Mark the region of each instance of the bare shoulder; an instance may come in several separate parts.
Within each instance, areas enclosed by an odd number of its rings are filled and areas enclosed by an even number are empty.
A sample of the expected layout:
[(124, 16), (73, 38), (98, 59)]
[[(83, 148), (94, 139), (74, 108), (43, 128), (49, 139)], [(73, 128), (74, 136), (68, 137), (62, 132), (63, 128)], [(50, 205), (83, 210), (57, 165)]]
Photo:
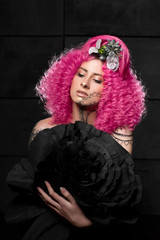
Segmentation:
[(43, 130), (49, 128), (55, 127), (57, 124), (52, 124), (51, 121), (51, 117), (45, 119), (43, 119), (37, 122), (33, 128), (33, 129), (30, 136), (29, 143), (30, 144), (38, 133)]
[(133, 140), (133, 131), (127, 127), (121, 127), (117, 128), (112, 134), (112, 137), (124, 148), (131, 154), (132, 154)]

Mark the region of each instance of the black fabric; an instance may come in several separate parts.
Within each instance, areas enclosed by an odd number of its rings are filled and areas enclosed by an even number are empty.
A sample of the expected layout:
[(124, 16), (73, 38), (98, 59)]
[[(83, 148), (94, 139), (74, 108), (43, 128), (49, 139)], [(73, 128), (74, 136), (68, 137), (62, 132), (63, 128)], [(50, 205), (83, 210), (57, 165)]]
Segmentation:
[[(102, 131), (98, 130), (93, 126), (82, 122), (75, 122), (75, 124), (63, 124), (50, 129), (46, 129), (39, 132), (28, 148), (28, 158), (24, 158), (12, 168), (7, 177), (7, 181), (12, 190), (20, 193), (9, 206), (6, 212), (5, 218), (7, 223), (20, 225), (32, 221), (32, 223), (22, 240), (47, 239), (52, 238), (56, 240), (77, 239), (84, 236), (95, 238), (102, 233), (107, 236), (101, 239), (114, 239), (117, 233), (110, 230), (114, 228), (127, 230), (121, 232), (124, 238), (129, 236), (127, 231), (131, 224), (136, 222), (138, 218), (138, 213), (136, 207), (141, 199), (141, 182), (139, 176), (134, 174), (134, 164), (131, 155), (108, 134)], [(75, 198), (80, 207), (88, 218), (93, 222), (92, 227), (80, 229), (73, 227), (55, 213), (50, 210), (42, 201), (35, 191), (36, 186), (40, 186), (47, 191), (43, 180), (48, 180), (56, 191), (60, 194), (59, 187), (66, 187)]]

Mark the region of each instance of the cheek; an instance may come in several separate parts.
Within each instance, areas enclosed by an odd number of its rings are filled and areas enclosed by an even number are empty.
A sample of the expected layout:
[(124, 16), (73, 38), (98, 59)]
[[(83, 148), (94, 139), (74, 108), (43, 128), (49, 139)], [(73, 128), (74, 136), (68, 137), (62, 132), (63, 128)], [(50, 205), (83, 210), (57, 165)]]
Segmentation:
[(99, 91), (101, 94), (103, 90), (103, 86), (102, 85), (99, 89)]
[(75, 76), (72, 80), (71, 87), (71, 88), (75, 88), (76, 87), (78, 82)]
[(94, 92), (100, 93), (101, 94), (103, 90), (103, 85), (98, 85), (100, 86), (95, 86), (94, 88)]
[(76, 92), (77, 84), (76, 82), (77, 82), (75, 78), (74, 77), (71, 84), (70, 93), (71, 97), (72, 96), (74, 92), (75, 90)]

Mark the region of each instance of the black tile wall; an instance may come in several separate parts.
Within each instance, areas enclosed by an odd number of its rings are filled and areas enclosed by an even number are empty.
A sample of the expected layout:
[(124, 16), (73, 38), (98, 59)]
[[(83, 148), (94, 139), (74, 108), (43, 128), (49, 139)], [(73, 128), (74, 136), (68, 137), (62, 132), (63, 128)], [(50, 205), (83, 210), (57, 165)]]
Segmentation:
[(63, 0), (54, 1), (52, 0), (43, 1), (43, 0), (14, 0), (15, 1), (9, 0), (0, 0), (0, 23), (1, 35), (62, 35), (63, 31)]
[(0, 97), (19, 98), (24, 98), (35, 97), (34, 88), (39, 79), (44, 72), (48, 67), (48, 63), (51, 59), (54, 54), (60, 54), (63, 48), (62, 37), (0, 37), (0, 63), (1, 61), (0, 68), (0, 75), (2, 86), (0, 89)]
[(2, 99), (1, 98), (0, 103), (1, 114), (3, 114), (1, 121), (1, 126), (3, 126), (1, 130), (0, 139), (1, 144), (0, 145), (0, 151), (1, 155), (5, 155), (9, 156), (16, 155), (25, 155), (27, 150), (27, 146), (31, 132), (33, 128), (33, 127), (40, 119), (48, 117), (47, 113), (42, 109), (42, 105), (40, 104), (38, 99)]
[(136, 71), (137, 71), (138, 76), (141, 78), (147, 89), (149, 99), (160, 99), (160, 84), (159, 80), (160, 72), (160, 63), (159, 59), (160, 49), (160, 37), (154, 38), (149, 37), (147, 38), (140, 37), (136, 38), (134, 37), (130, 38), (126, 37), (122, 37), (122, 38), (128, 47), (129, 47), (132, 58), (132, 61)]
[(160, 159), (160, 151), (159, 153), (160, 145), (160, 135), (159, 131), (160, 113), (160, 101), (158, 100), (151, 100), (147, 102), (147, 115), (135, 129), (134, 134), (133, 154), (134, 159), (135, 158), (144, 159), (150, 159), (152, 162), (152, 159)]
[[(137, 239), (160, 240), (159, 226), (160, 222), (160, 192), (159, 188), (160, 182), (160, 123), (160, 63), (159, 59), (160, 53), (160, 13), (159, 15), (160, 4), (160, 0), (133, 1), (129, 0), (105, 0), (50, 0), (46, 1), (38, 0), (0, 0), (0, 79), (1, 83), (0, 94), (0, 105), (1, 113), (0, 124), (1, 128), (0, 141), (0, 160), (1, 164), (0, 177), (0, 187), (1, 191), (0, 204), (0, 211), (3, 212), (7, 204), (14, 195), (7, 186), (5, 179), (8, 171), (21, 157), (26, 155), (29, 137), (33, 127), (40, 119), (50, 116), (44, 110), (42, 105), (36, 97), (34, 89), (35, 85), (46, 69), (53, 55), (59, 55), (63, 49), (73, 47), (85, 41), (90, 37), (97, 35), (106, 34), (116, 35), (124, 40), (130, 50), (133, 64), (139, 78), (141, 78), (146, 87), (148, 93), (147, 98), (147, 108), (148, 112), (145, 118), (136, 128), (134, 132), (133, 158), (135, 162), (135, 169), (142, 179), (143, 189), (142, 202), (140, 207), (142, 215), (137, 228)], [(142, 239), (139, 234), (143, 235)]]
[(160, 20), (159, 9), (159, 0), (153, 0), (141, 1), (137, 0), (133, 1), (121, 0), (123, 1), (115, 0), (114, 1), (110, 0), (105, 1), (103, 0), (67, 0), (65, 6), (66, 4), (66, 21), (65, 28), (66, 34), (73, 35), (95, 35), (104, 34), (130, 36), (159, 36), (160, 34), (159, 24)]

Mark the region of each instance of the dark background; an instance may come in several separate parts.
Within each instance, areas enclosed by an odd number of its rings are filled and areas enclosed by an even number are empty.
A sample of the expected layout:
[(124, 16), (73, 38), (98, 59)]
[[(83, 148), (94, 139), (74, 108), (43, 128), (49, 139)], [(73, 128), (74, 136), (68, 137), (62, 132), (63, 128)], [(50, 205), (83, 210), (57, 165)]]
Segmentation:
[(138, 235), (150, 240), (160, 240), (160, 127), (160, 26), (160, 0), (154, 0), (63, 0), (0, 0), (0, 79), (1, 83), (0, 92), (0, 105), (1, 113), (0, 124), (1, 128), (0, 141), (0, 187), (1, 191), (0, 198), (0, 210), (2, 215), (7, 205), (14, 195), (8, 187), (5, 181), (6, 174), (15, 163), (19, 161), (21, 157), (26, 156), (27, 145), (31, 131), (35, 123), (41, 119), (48, 117), (35, 94), (34, 88), (41, 76), (48, 67), (48, 63), (54, 54), (59, 55), (63, 49), (72, 47), (84, 41), (93, 36), (103, 34), (115, 35), (121, 38), (129, 48), (132, 56), (132, 61), (139, 77), (141, 78), (147, 89), (147, 106), (148, 114), (135, 130), (133, 153), (133, 157), (135, 161), (135, 170), (141, 177), (143, 185), (143, 194), (141, 206), (140, 205), (141, 216), (136, 229)]

